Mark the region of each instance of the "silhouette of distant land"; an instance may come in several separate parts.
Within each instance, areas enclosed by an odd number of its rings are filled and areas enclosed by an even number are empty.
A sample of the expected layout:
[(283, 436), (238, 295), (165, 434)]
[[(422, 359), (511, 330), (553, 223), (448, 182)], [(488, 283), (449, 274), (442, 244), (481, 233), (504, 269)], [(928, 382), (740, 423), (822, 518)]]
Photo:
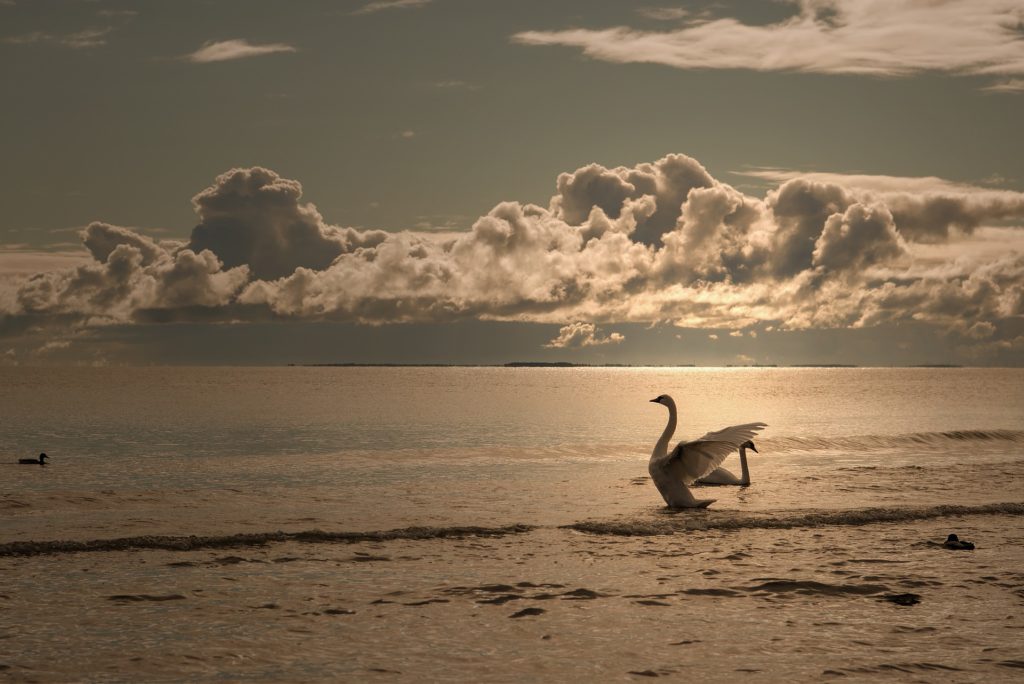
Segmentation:
[(533, 361), (514, 361), (503, 364), (504, 367), (529, 367), (552, 368), (560, 368), (583, 367), (593, 366), (602, 367), (625, 367), (625, 364), (583, 364), (571, 362), (555, 362)]
[(663, 367), (668, 368), (695, 367), (695, 364), (652, 364), (592, 363), (525, 361), (514, 361), (501, 364), (430, 363), (383, 363), (361, 362), (309, 363), (288, 363), (287, 367), (402, 367), (433, 367), (448, 368), (460, 367), (477, 368), (500, 367), (514, 368), (522, 367), (561, 368), (584, 368), (588, 367), (599, 368)]
[(574, 367), (579, 365), (571, 362), (552, 362), (530, 361), (512, 361), (504, 364), (504, 367)]
[(805, 368), (855, 368), (860, 366), (853, 364), (828, 363), (830, 364), (794, 364), (790, 367)]
[[(492, 364), (484, 363), (477, 364), (457, 363), (340, 362), (328, 363), (288, 363), (287, 367), (355, 367), (386, 368), (390, 367), (405, 368), (492, 368), (500, 367), (511, 368), (690, 368), (697, 367), (694, 363), (682, 364), (583, 363), (564, 361), (512, 361), (501, 364), (497, 363)], [(700, 367), (711, 368), (855, 368), (891, 367), (943, 369), (948, 368), (966, 368), (962, 365), (941, 363), (929, 364), (910, 364), (899, 366), (862, 366), (855, 364), (831, 363), (813, 363), (784, 365), (751, 363), (752, 364), (729, 364), (721, 365), (711, 364)]]

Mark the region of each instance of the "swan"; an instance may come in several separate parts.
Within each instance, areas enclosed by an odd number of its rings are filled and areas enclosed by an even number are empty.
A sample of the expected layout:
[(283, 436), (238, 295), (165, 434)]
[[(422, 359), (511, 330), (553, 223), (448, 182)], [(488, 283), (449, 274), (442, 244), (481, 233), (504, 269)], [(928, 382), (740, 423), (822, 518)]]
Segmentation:
[(760, 422), (728, 427), (718, 431), (709, 433), (697, 440), (681, 442), (669, 453), (668, 445), (677, 425), (677, 410), (674, 400), (669, 395), (663, 394), (649, 401), (668, 407), (669, 419), (664, 431), (654, 447), (648, 466), (649, 473), (659, 492), (670, 508), (704, 508), (713, 503), (714, 499), (696, 499), (687, 486), (713, 472), (724, 459), (767, 425)]
[(741, 469), (741, 476), (738, 478), (726, 468), (719, 467), (708, 475), (697, 480), (696, 484), (705, 485), (728, 485), (749, 486), (750, 482), (749, 471), (746, 456), (746, 451), (748, 448), (757, 454), (758, 452), (753, 442), (749, 440), (740, 446), (739, 454)]
[(26, 458), (19, 459), (18, 464), (32, 464), (45, 465), (45, 461), (48, 457), (46, 453), (41, 453), (38, 459)]

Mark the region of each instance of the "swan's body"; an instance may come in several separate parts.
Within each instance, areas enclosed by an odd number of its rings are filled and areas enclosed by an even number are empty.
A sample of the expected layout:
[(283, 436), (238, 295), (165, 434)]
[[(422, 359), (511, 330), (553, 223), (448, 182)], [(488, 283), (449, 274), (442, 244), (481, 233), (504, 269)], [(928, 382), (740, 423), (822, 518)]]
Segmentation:
[(648, 468), (650, 476), (669, 507), (678, 508), (703, 508), (713, 503), (714, 499), (696, 499), (687, 486), (712, 473), (727, 456), (753, 437), (758, 431), (767, 426), (763, 423), (753, 423), (728, 427), (716, 432), (709, 433), (700, 439), (687, 442), (681, 442), (670, 452), (667, 447), (677, 427), (677, 410), (673, 399), (667, 395), (662, 395), (650, 401), (666, 406), (669, 411), (669, 420), (663, 433), (653, 449)]
[(695, 484), (706, 485), (725, 485), (746, 486), (750, 486), (750, 479), (746, 453), (746, 449), (749, 448), (757, 454), (757, 449), (752, 441), (747, 441), (739, 448), (739, 454), (741, 469), (741, 474), (738, 478), (731, 472), (725, 468), (719, 467), (708, 475), (698, 480)]
[(45, 453), (41, 453), (38, 459), (27, 458), (19, 459), (18, 464), (30, 464), (45, 465), (45, 462), (48, 457)]

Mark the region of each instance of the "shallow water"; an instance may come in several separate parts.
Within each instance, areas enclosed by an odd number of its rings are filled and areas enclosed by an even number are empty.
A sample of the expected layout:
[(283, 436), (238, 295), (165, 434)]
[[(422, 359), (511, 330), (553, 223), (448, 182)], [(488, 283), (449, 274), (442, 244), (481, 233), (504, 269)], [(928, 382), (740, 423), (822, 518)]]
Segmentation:
[[(1001, 369), (531, 369), (525, 368), (1, 369), (0, 444), (9, 455), (0, 466), (0, 619), (0, 643), (18, 645), (0, 660), (0, 676), (56, 682), (79, 678), (328, 680), (378, 677), (506, 681), (700, 676), (717, 681), (886, 677), (903, 681), (1015, 679), (1024, 665), (1023, 629), (1024, 371)], [(702, 488), (700, 496), (719, 499), (708, 511), (667, 512), (646, 475), (646, 458), (667, 416), (648, 399), (666, 391), (681, 409), (680, 439), (730, 424), (762, 420), (769, 424), (750, 457), (753, 486)], [(951, 552), (934, 545), (952, 530), (979, 543), (975, 552)], [(54, 459), (48, 467), (13, 465), (13, 460), (45, 450)], [(917, 605), (899, 606), (883, 597), (908, 592), (920, 596)], [(527, 606), (544, 613), (510, 617)]]

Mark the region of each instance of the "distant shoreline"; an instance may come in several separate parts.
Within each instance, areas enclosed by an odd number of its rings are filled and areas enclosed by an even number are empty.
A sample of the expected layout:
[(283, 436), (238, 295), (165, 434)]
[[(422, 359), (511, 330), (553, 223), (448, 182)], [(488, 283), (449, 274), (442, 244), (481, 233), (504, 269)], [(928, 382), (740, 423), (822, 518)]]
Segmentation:
[(647, 364), (551, 362), (529, 361), (514, 361), (500, 364), (419, 363), (367, 363), (351, 362), (329, 363), (287, 364), (288, 367), (349, 367), (388, 368), (820, 368), (824, 369), (835, 368), (918, 368), (945, 369), (968, 368), (968, 366), (953, 364), (915, 364), (899, 366), (865, 366), (853, 364), (790, 364), (786, 365), (772, 364), (734, 364), (699, 366), (695, 364)]

